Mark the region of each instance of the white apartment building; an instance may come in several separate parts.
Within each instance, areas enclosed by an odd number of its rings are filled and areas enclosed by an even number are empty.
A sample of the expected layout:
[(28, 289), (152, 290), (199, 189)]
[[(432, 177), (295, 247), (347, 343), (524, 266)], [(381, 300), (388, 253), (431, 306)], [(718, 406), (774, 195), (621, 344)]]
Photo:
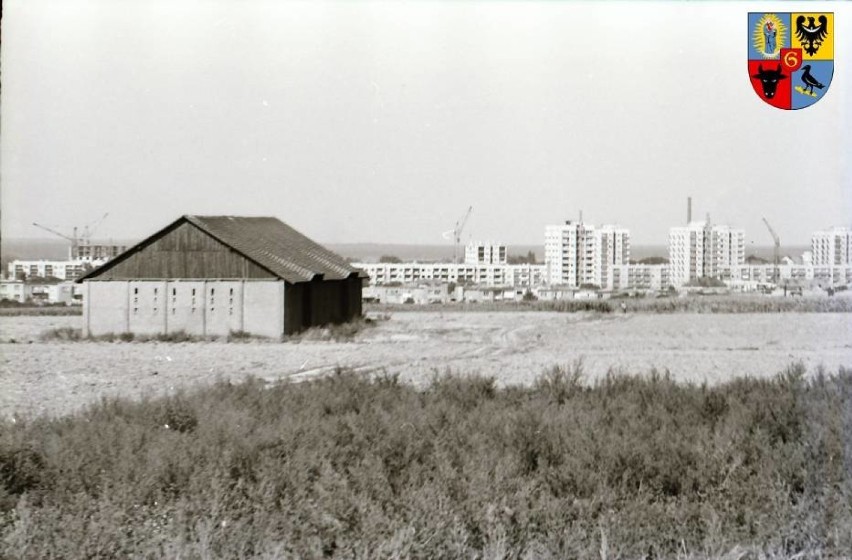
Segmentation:
[(617, 225), (606, 225), (598, 227), (580, 222), (565, 221), (565, 224), (545, 226), (545, 265), (547, 269), (547, 282), (552, 285), (565, 285), (571, 287), (579, 287), (585, 284), (592, 284), (605, 288), (613, 288), (613, 267), (628, 263), (630, 254), (630, 235), (628, 229)]
[(495, 287), (499, 286), (528, 287), (540, 285), (544, 282), (545, 265), (520, 264), (516, 265), (501, 264), (477, 265), (442, 263), (351, 263), (356, 267), (367, 273), (370, 279), (369, 285), (378, 286), (391, 284), (402, 285), (427, 281), (437, 281), (445, 283), (481, 285)]
[(8, 265), (8, 279), (13, 280), (36, 277), (47, 278), (57, 278), (63, 280), (74, 280), (82, 275), (87, 271), (104, 263), (106, 261), (83, 261), (77, 260), (61, 261), (39, 260), (13, 260)]
[(841, 265), (852, 264), (852, 230), (845, 227), (834, 227), (828, 230), (817, 231), (812, 234), (811, 247), (813, 262), (814, 266), (827, 265)]
[(718, 277), (720, 267), (742, 265), (745, 258), (745, 236), (743, 230), (731, 228), (725, 225), (713, 225), (707, 222), (692, 222), (686, 226), (669, 228), (669, 240), (670, 280), (673, 286), (679, 287), (702, 277)]
[(72, 246), (69, 250), (69, 260), (90, 262), (101, 264), (113, 258), (126, 251), (127, 245), (101, 244), (81, 243)]
[(670, 285), (670, 268), (668, 264), (621, 264), (612, 266), (612, 275), (613, 279), (611, 289), (618, 290), (659, 291), (667, 289)]
[(506, 246), (498, 243), (488, 242), (472, 241), (465, 247), (465, 258), (464, 263), (469, 265), (490, 264), (507, 264), (507, 250)]
[(628, 229), (615, 225), (604, 225), (594, 231), (595, 243), (594, 279), (593, 283), (604, 289), (612, 289), (614, 285), (614, 268), (620, 266), (629, 264), (630, 255), (630, 234)]
[(770, 283), (776, 284), (815, 285), (822, 287), (827, 287), (852, 284), (852, 264), (840, 265), (820, 265), (789, 263), (785, 263), (778, 266), (779, 279), (775, 280), (775, 264), (766, 264), (752, 265), (744, 264), (720, 267), (719, 276), (729, 286), (744, 289), (754, 289), (757, 284)]

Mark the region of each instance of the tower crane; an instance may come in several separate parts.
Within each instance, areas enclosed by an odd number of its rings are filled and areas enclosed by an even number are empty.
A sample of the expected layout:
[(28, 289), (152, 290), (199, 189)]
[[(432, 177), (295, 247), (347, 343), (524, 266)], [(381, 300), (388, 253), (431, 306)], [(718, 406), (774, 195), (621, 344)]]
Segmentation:
[(465, 226), (472, 211), (472, 206), (470, 206), (462, 218), (456, 221), (455, 226), (452, 230), (447, 231), (442, 234), (445, 239), (452, 239), (454, 242), (453, 263), (458, 263), (458, 248), (461, 238), (461, 234)]
[(773, 281), (778, 283), (779, 279), (779, 268), (780, 246), (780, 238), (768, 222), (764, 216), (762, 219), (774, 240), (774, 251), (773, 260), (774, 264), (773, 275)]
[(48, 232), (68, 240), (71, 242), (71, 250), (70, 252), (72, 260), (78, 258), (78, 247), (81, 245), (88, 245), (92, 237), (100, 224), (106, 219), (109, 214), (105, 213), (102, 217), (84, 226), (82, 235), (78, 235), (79, 228), (76, 226), (73, 227), (71, 236), (64, 234), (49, 227), (33, 222), (33, 226), (37, 227)]

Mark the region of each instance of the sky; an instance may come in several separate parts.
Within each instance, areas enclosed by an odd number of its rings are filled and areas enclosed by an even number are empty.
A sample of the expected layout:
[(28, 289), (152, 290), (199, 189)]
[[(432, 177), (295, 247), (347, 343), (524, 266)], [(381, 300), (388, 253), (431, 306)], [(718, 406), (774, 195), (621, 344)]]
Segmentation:
[(590, 223), (618, 223), (631, 229), (632, 243), (665, 245), (669, 227), (686, 222), (686, 196), (693, 197), (693, 216), (746, 229), (746, 238), (759, 245), (772, 243), (762, 219), (765, 215), (786, 245), (808, 245), (812, 231), (835, 225), (852, 225), (852, 62), (852, 6), (842, 3), (782, 2), (784, 11), (823, 9), (835, 11), (837, 63), (826, 98), (804, 110), (784, 111), (768, 106), (753, 92), (747, 73), (747, 12), (779, 7), (781, 3), (743, 2), (315, 2), (6, 0), (3, 5), (0, 110), (0, 197), (3, 239), (48, 237), (33, 221), (68, 233), (109, 214), (96, 231), (98, 238), (139, 239), (185, 214), (272, 215), (321, 242), (440, 244), (469, 207), (474, 207), (461, 238), (541, 245), (546, 225), (583, 216)]

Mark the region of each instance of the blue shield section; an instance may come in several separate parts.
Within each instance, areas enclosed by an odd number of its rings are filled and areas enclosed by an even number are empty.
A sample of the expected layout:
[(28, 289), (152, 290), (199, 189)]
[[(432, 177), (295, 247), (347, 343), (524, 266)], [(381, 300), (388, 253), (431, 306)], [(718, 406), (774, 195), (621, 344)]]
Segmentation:
[(793, 31), (791, 27), (791, 13), (774, 13), (780, 20), (783, 25), (783, 30), (775, 30), (773, 34), (762, 29), (758, 29), (758, 24), (764, 15), (771, 12), (748, 13), (748, 60), (777, 60), (779, 55), (769, 56), (756, 48), (754, 42), (754, 34), (756, 30), (763, 35), (765, 40), (770, 42), (774, 42), (777, 50), (791, 45), (791, 34)]
[(814, 61), (805, 61), (804, 65), (791, 75), (792, 96), (791, 101), (792, 109), (799, 109), (807, 107), (817, 102), (827, 93), (834, 71), (834, 62), (830, 60), (818, 60)]

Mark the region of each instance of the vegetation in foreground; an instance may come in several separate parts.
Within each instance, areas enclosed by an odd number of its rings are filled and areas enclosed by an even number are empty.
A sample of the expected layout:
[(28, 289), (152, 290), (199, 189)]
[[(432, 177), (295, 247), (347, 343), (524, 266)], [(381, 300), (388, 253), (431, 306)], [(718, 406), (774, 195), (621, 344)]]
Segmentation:
[(694, 295), (686, 297), (622, 297), (607, 299), (582, 299), (497, 302), (418, 305), (390, 304), (366, 304), (364, 310), (385, 312), (406, 311), (486, 311), (490, 312), (505, 311), (553, 311), (557, 312), (638, 313), (664, 314), (673, 313), (780, 313), (787, 312), (810, 313), (852, 313), (852, 297), (775, 297), (751, 295)]
[(49, 305), (35, 306), (28, 306), (17, 304), (19, 305), (6, 305), (0, 306), (0, 317), (5, 316), (82, 316), (82, 306)]
[(793, 558), (842, 557), (852, 550), (852, 369), (806, 379), (800, 364), (770, 380), (740, 379), (712, 387), (676, 383), (666, 375), (633, 376), (613, 375), (591, 385), (582, 383), (579, 370), (553, 369), (528, 388), (496, 388), (493, 379), (445, 375), (421, 391), (390, 376), (367, 380), (346, 372), (305, 384), (220, 383), (194, 393), (141, 402), (106, 400), (83, 413), (65, 418), (18, 419), (0, 424), (0, 558), (224, 557), (309, 558), (653, 558), (666, 557)]
[[(98, 342), (164, 342), (168, 343), (207, 342), (222, 340), (229, 342), (272, 341), (279, 340), (260, 336), (244, 331), (231, 331), (226, 337), (193, 335), (181, 330), (168, 333), (146, 334), (136, 334), (132, 332), (110, 333), (94, 336), (83, 336), (82, 328), (68, 327), (57, 327), (43, 331), (39, 337), (42, 342), (77, 342), (81, 341)], [(345, 323), (314, 327), (295, 334), (282, 337), (281, 341), (299, 342), (303, 340), (340, 342), (353, 340), (364, 329), (374, 326), (377, 320), (387, 320), (388, 315), (382, 315), (377, 318), (359, 317)]]

